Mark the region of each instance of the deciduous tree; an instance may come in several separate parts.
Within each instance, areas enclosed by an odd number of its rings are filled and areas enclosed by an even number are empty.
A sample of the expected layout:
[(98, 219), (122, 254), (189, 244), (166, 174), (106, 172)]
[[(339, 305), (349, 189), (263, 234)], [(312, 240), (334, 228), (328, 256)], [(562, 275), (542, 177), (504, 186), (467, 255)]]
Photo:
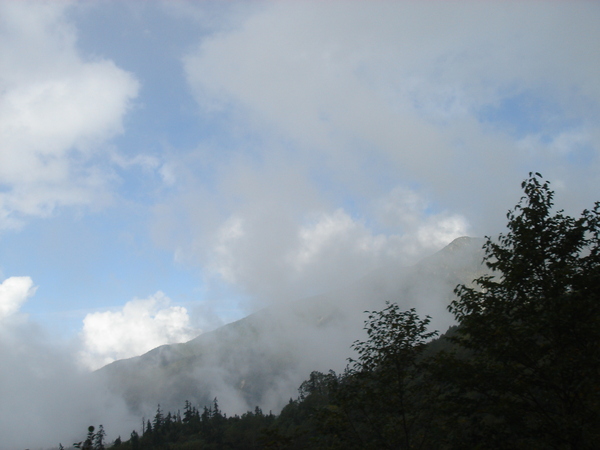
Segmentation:
[(471, 421), (469, 440), (498, 448), (543, 448), (576, 449), (597, 448), (600, 437), (600, 204), (574, 218), (552, 210), (554, 193), (537, 172), (523, 182), (524, 195), (514, 209), (508, 212), (508, 232), (495, 240), (488, 237), (485, 244), (485, 262), (492, 273), (476, 280), (475, 286), (457, 286), (457, 299), (449, 306), (459, 325), (454, 341), (468, 351), (469, 357), (456, 360), (462, 367), (455, 380), (462, 392), (463, 420)]
[(364, 326), (369, 338), (365, 341), (356, 341), (352, 347), (358, 354), (357, 359), (350, 359), (351, 366), (344, 379), (343, 391), (346, 395), (346, 406), (348, 401), (353, 402), (350, 418), (357, 421), (355, 429), (358, 435), (362, 435), (369, 447), (402, 449), (421, 448), (429, 438), (429, 397), (431, 393), (429, 382), (421, 356), (427, 342), (436, 335), (438, 331), (428, 331), (429, 317), (421, 319), (413, 308), (403, 312), (396, 303), (388, 303), (383, 310), (370, 312)]

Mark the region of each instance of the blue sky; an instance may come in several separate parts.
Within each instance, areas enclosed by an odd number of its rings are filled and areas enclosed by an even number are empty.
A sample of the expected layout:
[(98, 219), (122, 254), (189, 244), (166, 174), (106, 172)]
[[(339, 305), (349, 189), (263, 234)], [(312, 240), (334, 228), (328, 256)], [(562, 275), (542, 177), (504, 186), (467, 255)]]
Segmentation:
[(600, 191), (600, 30), (600, 4), (590, 2), (87, 2), (0, 2), (0, 10), (0, 323), (0, 327), (36, 326), (73, 349), (83, 367), (94, 368), (115, 359), (142, 353), (150, 346), (185, 340), (271, 303), (307, 296), (344, 285), (377, 266), (398, 262), (409, 264), (463, 235), (491, 235), (503, 230), (506, 212), (519, 198), (519, 185), (529, 171), (540, 171), (557, 191), (556, 201), (571, 214), (593, 205)]

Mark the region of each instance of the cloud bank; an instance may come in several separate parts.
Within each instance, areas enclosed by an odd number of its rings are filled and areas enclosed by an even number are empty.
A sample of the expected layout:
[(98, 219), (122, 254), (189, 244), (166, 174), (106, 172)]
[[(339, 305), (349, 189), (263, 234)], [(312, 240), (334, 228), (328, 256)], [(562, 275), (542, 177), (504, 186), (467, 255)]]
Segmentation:
[(170, 306), (170, 299), (160, 291), (146, 299), (135, 299), (126, 303), (121, 310), (115, 311), (98, 312), (87, 314), (83, 321), (81, 336), (84, 348), (80, 354), (81, 362), (85, 367), (94, 370), (118, 359), (123, 359), (142, 354), (161, 345), (185, 342), (195, 337), (201, 331), (192, 329), (189, 316), (186, 309), (180, 306)]
[(0, 422), (1, 449), (25, 448), (39, 448), (57, 445), (61, 442), (66, 445), (80, 439), (89, 425), (103, 423), (110, 434), (109, 439), (115, 439), (117, 433), (129, 433), (137, 424), (137, 418), (130, 415), (122, 399), (110, 393), (104, 379), (100, 377), (91, 378), (89, 372), (82, 372), (73, 356), (75, 352), (72, 345), (60, 342), (38, 325), (19, 313), (19, 309), (27, 299), (33, 296), (36, 290), (30, 277), (11, 277), (0, 283), (0, 384), (0, 415), (4, 418)]
[(179, 191), (156, 206), (155, 238), (160, 245), (173, 250), (178, 261), (200, 265), (205, 274), (214, 273), (249, 296), (268, 301), (301, 296), (338, 287), (377, 266), (432, 252), (462, 234), (484, 235), (502, 230), (504, 213), (519, 195), (518, 186), (529, 170), (540, 171), (560, 187), (570, 208), (586, 208), (599, 183), (598, 127), (592, 118), (600, 116), (600, 92), (597, 81), (600, 59), (594, 42), (600, 37), (596, 24), (597, 6), (587, 3), (519, 4), (420, 2), (280, 2), (263, 4), (245, 12), (243, 21), (206, 37), (182, 59), (188, 84), (205, 122), (216, 120), (227, 129), (228, 149), (221, 149), (209, 143), (172, 160)]
[(24, 315), (19, 313), (20, 307), (37, 291), (31, 277), (9, 277), (0, 284), (0, 396), (0, 414), (5, 420), (0, 421), (1, 449), (40, 448), (61, 443), (66, 445), (81, 439), (90, 424), (103, 424), (109, 434), (107, 438), (112, 442), (119, 434), (126, 438), (132, 430), (138, 428), (139, 417), (131, 413), (122, 398), (115, 394), (102, 374), (89, 372), (116, 359), (139, 355), (163, 344), (188, 341), (200, 333), (190, 327), (190, 320), (185, 308), (171, 305), (171, 300), (160, 291), (146, 299), (133, 299), (117, 311), (89, 313), (84, 319), (80, 342), (62, 342)]

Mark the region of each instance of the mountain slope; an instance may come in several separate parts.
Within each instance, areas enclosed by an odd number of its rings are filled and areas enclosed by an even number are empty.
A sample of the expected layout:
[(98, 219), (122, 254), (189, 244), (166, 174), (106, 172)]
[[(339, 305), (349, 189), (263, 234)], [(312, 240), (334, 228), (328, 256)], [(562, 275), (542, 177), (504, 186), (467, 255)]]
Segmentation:
[(278, 411), (291, 396), (295, 396), (299, 385), (314, 370), (343, 370), (353, 341), (364, 338), (362, 328), (366, 310), (381, 309), (387, 300), (397, 302), (404, 308), (416, 307), (420, 315), (432, 315), (432, 326), (444, 331), (452, 322), (446, 308), (453, 296), (453, 290), (457, 283), (469, 283), (482, 272), (482, 240), (464, 237), (456, 240), (439, 252), (410, 267), (386, 267), (373, 271), (348, 287), (306, 299), (274, 305), (238, 321), (201, 335), (186, 343), (161, 346), (139, 357), (117, 361), (99, 370), (98, 374), (107, 376), (112, 389), (124, 397), (129, 407), (135, 412), (150, 414), (159, 402), (164, 409), (178, 410), (186, 399), (197, 405), (207, 404), (217, 396), (222, 409), (228, 413), (241, 413), (260, 405), (263, 409)]

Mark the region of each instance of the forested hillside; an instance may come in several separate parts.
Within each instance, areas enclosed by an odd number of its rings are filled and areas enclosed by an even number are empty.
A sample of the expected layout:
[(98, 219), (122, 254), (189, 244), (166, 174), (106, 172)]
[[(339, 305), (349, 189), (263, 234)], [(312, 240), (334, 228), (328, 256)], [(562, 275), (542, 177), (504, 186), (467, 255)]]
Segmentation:
[[(600, 202), (576, 218), (553, 211), (553, 192), (539, 174), (532, 174), (523, 183), (524, 196), (508, 215), (507, 233), (484, 241), (485, 262), (491, 273), (478, 277), (471, 285), (460, 284), (455, 288), (456, 297), (449, 307), (458, 324), (440, 337), (429, 327), (431, 319), (390, 301), (383, 309), (367, 312), (365, 323), (366, 339), (350, 343), (354, 353), (343, 373), (312, 372), (299, 388), (299, 393), (277, 416), (257, 408), (242, 415), (228, 416), (221, 411), (218, 400), (200, 408), (186, 401), (181, 411), (164, 412), (159, 406), (154, 417), (137, 430), (110, 445), (125, 449), (527, 449), (596, 449), (600, 440)], [(78, 444), (79, 448), (103, 448), (107, 445), (99, 431), (90, 428), (87, 439)]]

